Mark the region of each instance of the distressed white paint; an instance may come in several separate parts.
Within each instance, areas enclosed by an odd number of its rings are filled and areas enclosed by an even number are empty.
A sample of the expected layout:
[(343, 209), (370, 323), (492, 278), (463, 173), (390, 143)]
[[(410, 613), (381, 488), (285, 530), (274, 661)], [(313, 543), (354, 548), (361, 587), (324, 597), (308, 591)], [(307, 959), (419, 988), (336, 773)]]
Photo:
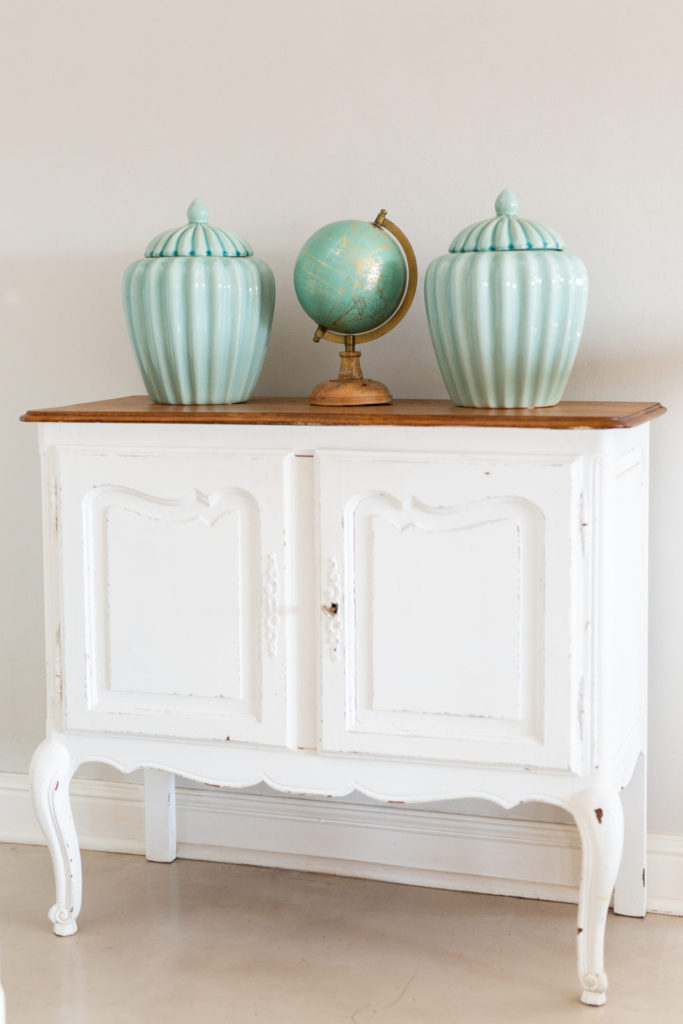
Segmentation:
[(323, 660), (323, 747), (330, 750), (453, 759), (453, 739), (458, 739), (459, 756), (477, 762), (500, 761), (500, 742), (505, 743), (511, 758), (526, 764), (563, 768), (573, 766), (576, 720), (570, 713), (572, 695), (580, 686), (579, 589), (581, 456), (513, 453), (503, 437), (501, 453), (469, 452), (458, 435), (454, 454), (414, 451), (401, 455), (327, 450), (318, 454), (321, 556), (344, 560), (345, 597), (339, 609), (346, 620), (344, 663)]
[(606, 1002), (607, 978), (604, 968), (604, 937), (606, 920), (622, 853), (624, 827), (622, 805), (616, 788), (597, 785), (577, 792), (568, 804), (578, 826), (582, 841), (582, 867), (577, 934), (578, 972), (583, 988), (581, 1001), (589, 1005), (602, 1005)]
[(278, 642), (280, 623), (280, 613), (279, 608), (280, 596), (279, 592), (280, 582), (277, 559), (271, 552), (267, 557), (264, 575), (263, 596), (263, 623), (266, 651), (271, 658), (276, 656), (278, 651)]
[(56, 935), (67, 936), (75, 933), (77, 929), (76, 920), (80, 911), (82, 884), (80, 853), (69, 798), (69, 783), (77, 764), (71, 755), (67, 745), (54, 736), (48, 736), (36, 750), (31, 765), (31, 783), (34, 809), (43, 832), (51, 855), (55, 878), (56, 899), (48, 914)]
[[(614, 907), (616, 913), (626, 916), (641, 917), (645, 915), (648, 904), (648, 893), (651, 882), (647, 850), (647, 783), (646, 756), (644, 752), (640, 757), (633, 774), (631, 782), (622, 792), (622, 801), (624, 808), (624, 835), (623, 848), (614, 893)], [(638, 884), (638, 872), (641, 872), (642, 885)]]
[[(605, 1001), (603, 946), (606, 907), (617, 878), (622, 842), (620, 792), (645, 751), (647, 427), (608, 431), (498, 429), (301, 427), (44, 424), (41, 428), (47, 509), (45, 529), (51, 655), (49, 736), (35, 756), (33, 793), (54, 861), (58, 896), (53, 918), (60, 935), (75, 930), (81, 883), (67, 797), (69, 776), (80, 762), (99, 761), (130, 771), (140, 766), (234, 788), (263, 781), (284, 792), (339, 796), (357, 790), (385, 801), (404, 802), (478, 796), (506, 805), (542, 799), (576, 815), (585, 854), (579, 914), (579, 969), (584, 1001)], [(150, 600), (165, 587), (179, 587), (176, 537), (197, 599), (223, 599), (213, 574), (224, 560), (242, 582), (241, 558), (251, 558), (252, 586), (238, 583), (238, 644), (253, 645), (257, 680), (244, 703), (229, 689), (242, 674), (240, 663), (228, 665), (227, 695), (208, 693), (201, 672), (180, 695), (175, 677), (164, 672), (167, 642), (182, 664), (192, 664), (194, 642), (168, 609), (169, 629), (144, 637), (150, 665), (156, 649), (162, 669), (145, 689), (113, 692), (110, 663), (100, 652), (126, 640), (111, 629), (136, 577)], [(645, 881), (640, 857), (628, 859), (618, 879), (624, 901), (632, 910)], [(99, 541), (92, 508), (114, 506), (124, 510), (110, 543)], [(234, 535), (211, 532), (238, 504), (250, 525), (236, 552)], [(157, 847), (153, 811), (148, 814), (148, 847), (173, 856), (172, 828), (161, 819)], [(483, 611), (480, 577), (496, 588), (495, 617), (467, 615), (468, 594)], [(282, 621), (288, 659), (270, 656), (264, 622)], [(274, 597), (266, 551), (284, 568), (286, 603)], [(151, 518), (154, 555), (148, 558), (135, 517)], [(153, 602), (129, 622), (131, 644), (156, 610)], [(381, 662), (394, 620), (403, 656)], [(634, 797), (629, 830), (644, 833), (641, 801)], [(296, 526), (297, 515), (315, 524), (315, 559), (311, 560), (311, 538)], [(441, 605), (452, 594), (456, 644)], [(490, 659), (500, 619), (505, 640), (497, 660)], [(629, 610), (628, 631), (616, 627), (614, 617), (621, 607)], [(483, 695), (473, 698), (479, 678), (478, 651), (486, 674)], [(193, 528), (203, 516), (214, 547)], [(213, 706), (231, 742), (217, 735)], [(190, 554), (196, 538), (199, 550), (199, 576)], [(207, 675), (219, 679), (223, 666), (211, 663)], [(344, 623), (330, 642), (329, 621)], [(113, 544), (121, 571), (110, 570)], [(623, 480), (629, 480), (628, 503), (622, 501)], [(405, 586), (413, 578), (419, 603)], [(424, 650), (431, 638), (438, 655)], [(317, 751), (306, 747), (317, 733)]]
[(326, 617), (324, 621), (325, 625), (326, 642), (329, 658), (335, 663), (339, 661), (344, 615), (340, 605), (342, 594), (338, 559), (334, 555), (327, 560), (325, 584), (323, 590), (323, 600), (322, 609)]
[(80, 564), (81, 575), (66, 573), (64, 669), (71, 677), (82, 676), (83, 684), (68, 689), (64, 711), (68, 728), (142, 732), (213, 739), (224, 742), (250, 740), (281, 745), (287, 742), (282, 679), (285, 654), (278, 644), (278, 565), (284, 557), (286, 453), (186, 449), (176, 457), (168, 451), (88, 449), (67, 446), (58, 454), (59, 494), (64, 564)]

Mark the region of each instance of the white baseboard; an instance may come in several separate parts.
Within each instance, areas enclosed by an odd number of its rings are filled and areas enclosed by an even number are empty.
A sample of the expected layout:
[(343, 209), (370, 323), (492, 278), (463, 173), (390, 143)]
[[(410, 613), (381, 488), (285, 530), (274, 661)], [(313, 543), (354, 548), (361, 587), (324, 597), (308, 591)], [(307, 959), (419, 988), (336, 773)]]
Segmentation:
[[(577, 830), (570, 825), (305, 798), (233, 792), (225, 789), (177, 788), (178, 855), (185, 858), (290, 868), (443, 888), (576, 903), (580, 865), (580, 848)], [(141, 783), (76, 779), (71, 783), (72, 802), (82, 849), (144, 854), (144, 795)], [(683, 835), (650, 834), (648, 840), (648, 910), (683, 916)], [(0, 842), (39, 844), (44, 842), (31, 808), (27, 775), (0, 773)]]

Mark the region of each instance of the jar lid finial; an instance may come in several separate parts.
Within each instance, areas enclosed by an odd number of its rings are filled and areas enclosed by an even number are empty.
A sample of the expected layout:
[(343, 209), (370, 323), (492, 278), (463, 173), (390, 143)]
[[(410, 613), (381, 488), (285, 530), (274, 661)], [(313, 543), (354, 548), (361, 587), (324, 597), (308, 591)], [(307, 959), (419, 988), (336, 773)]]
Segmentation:
[(505, 189), (496, 197), (495, 206), (496, 213), (500, 216), (506, 215), (509, 216), (514, 216), (518, 213), (519, 202), (515, 193), (509, 189)]
[(203, 224), (208, 223), (209, 217), (209, 213), (208, 208), (205, 203), (198, 199), (194, 199), (188, 208), (187, 213), (189, 223)]

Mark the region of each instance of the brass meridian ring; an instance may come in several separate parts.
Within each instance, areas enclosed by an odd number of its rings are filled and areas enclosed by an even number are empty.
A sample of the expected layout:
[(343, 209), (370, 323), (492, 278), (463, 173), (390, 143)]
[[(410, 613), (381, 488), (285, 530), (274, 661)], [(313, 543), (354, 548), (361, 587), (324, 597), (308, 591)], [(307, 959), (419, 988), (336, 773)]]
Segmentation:
[(407, 263), (408, 277), (406, 288), (401, 302), (396, 310), (388, 320), (377, 328), (362, 334), (351, 336), (342, 334), (325, 329), (322, 325), (318, 326), (313, 338), (315, 342), (325, 339), (348, 346), (348, 338), (352, 337), (355, 344), (368, 342), (383, 335), (392, 329), (404, 318), (412, 303), (417, 289), (418, 277), (417, 264), (413, 248), (404, 233), (394, 223), (387, 219), (386, 215), (387, 211), (383, 209), (377, 216), (374, 223), (377, 227), (384, 228), (396, 238), (402, 250)]

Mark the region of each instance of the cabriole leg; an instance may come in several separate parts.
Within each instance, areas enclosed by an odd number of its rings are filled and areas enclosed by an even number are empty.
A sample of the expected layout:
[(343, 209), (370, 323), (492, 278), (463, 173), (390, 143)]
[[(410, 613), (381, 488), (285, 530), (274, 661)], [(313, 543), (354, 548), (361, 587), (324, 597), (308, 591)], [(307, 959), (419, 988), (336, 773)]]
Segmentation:
[(35, 752), (31, 766), (31, 788), (34, 808), (39, 822), (45, 835), (53, 866), (56, 886), (56, 901), (48, 913), (55, 935), (64, 936), (74, 934), (77, 930), (76, 920), (80, 911), (82, 886), (80, 851), (70, 804), (69, 785), (76, 766), (72, 761), (67, 748), (56, 739), (46, 739)]
[(582, 986), (581, 1001), (588, 1005), (602, 1006), (606, 1002), (607, 978), (604, 968), (604, 942), (606, 921), (610, 900), (617, 876), (623, 845), (623, 812), (620, 797), (614, 790), (601, 787), (596, 787), (577, 793), (567, 805), (578, 825), (582, 841), (582, 874), (579, 900), (577, 948), (579, 978)]

